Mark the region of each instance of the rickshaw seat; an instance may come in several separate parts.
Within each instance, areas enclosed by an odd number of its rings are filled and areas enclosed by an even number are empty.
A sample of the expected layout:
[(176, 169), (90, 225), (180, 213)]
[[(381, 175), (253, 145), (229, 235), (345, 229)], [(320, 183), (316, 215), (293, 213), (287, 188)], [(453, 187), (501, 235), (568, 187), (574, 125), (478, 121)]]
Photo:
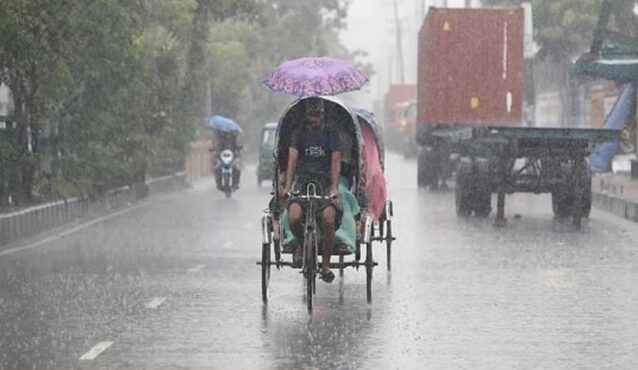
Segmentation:
[[(354, 253), (356, 245), (356, 217), (361, 211), (355, 196), (347, 187), (348, 180), (342, 177), (339, 184), (339, 191), (341, 195), (341, 200), (343, 208), (343, 213), (340, 226), (335, 233), (335, 244), (342, 244), (345, 248), (333, 248), (333, 255), (346, 255)], [(291, 247), (296, 245), (296, 240), (289, 227), (287, 210), (283, 210), (281, 218), (281, 223), (283, 227), (283, 239), (282, 246), (284, 251), (292, 251)], [(318, 232), (321, 233), (321, 228), (318, 228)]]

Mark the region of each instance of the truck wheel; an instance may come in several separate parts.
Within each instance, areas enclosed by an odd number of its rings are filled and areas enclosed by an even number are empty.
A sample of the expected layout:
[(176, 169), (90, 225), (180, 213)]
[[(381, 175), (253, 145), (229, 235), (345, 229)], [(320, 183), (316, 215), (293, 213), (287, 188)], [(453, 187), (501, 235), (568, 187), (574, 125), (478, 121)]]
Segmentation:
[[(552, 192), (552, 208), (555, 216), (562, 218), (566, 218), (570, 216), (577, 218), (590, 217), (592, 201), (591, 186), (591, 173), (584, 163), (576, 169), (578, 178), (575, 184), (565, 184), (558, 189)], [(574, 201), (579, 203), (576, 209), (578, 214), (574, 214)], [(575, 186), (582, 187), (582, 189), (576, 189)]]
[(489, 216), (492, 210), (491, 205), (491, 193), (487, 192), (479, 192), (476, 197), (474, 207), (474, 214), (478, 217), (484, 218)]
[(461, 162), (459, 165), (456, 177), (455, 197), (456, 211), (457, 215), (461, 217), (469, 217), (472, 212), (472, 200), (471, 165), (467, 163)]
[(429, 147), (420, 147), (417, 159), (417, 177), (418, 187), (421, 188), (430, 187), (431, 190), (436, 190), (438, 187), (438, 178), (437, 167), (433, 150)]
[(562, 188), (553, 192), (552, 193), (552, 209), (555, 216), (559, 218), (565, 218), (569, 217), (571, 212), (573, 201), (573, 197), (567, 188)]
[(489, 172), (482, 172), (479, 165), (478, 171), (474, 172), (471, 183), (473, 186), (474, 201), (473, 208), (475, 216), (482, 218), (488, 217), (492, 210), (491, 203), (491, 192)]
[(581, 207), (581, 212), (582, 217), (588, 218), (590, 216), (592, 204), (592, 181), (591, 174), (588, 170), (587, 173), (584, 192), (582, 196), (581, 204), (582, 208)]
[(591, 200), (592, 196), (591, 191), (591, 173), (585, 162), (581, 162), (576, 170), (578, 178), (577, 183), (578, 189), (573, 190), (574, 194), (573, 196), (574, 200), (578, 202), (574, 217), (575, 218), (582, 218), (589, 217), (591, 210)]

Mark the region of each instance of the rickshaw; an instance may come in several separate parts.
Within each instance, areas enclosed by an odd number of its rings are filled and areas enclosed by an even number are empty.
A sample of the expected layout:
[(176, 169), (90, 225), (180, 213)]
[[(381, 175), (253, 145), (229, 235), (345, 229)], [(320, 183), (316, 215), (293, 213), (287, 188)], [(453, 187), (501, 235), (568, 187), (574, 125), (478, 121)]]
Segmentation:
[[(339, 269), (339, 274), (343, 277), (343, 270), (348, 267), (365, 267), (366, 277), (366, 299), (370, 304), (372, 296), (372, 278), (373, 268), (378, 264), (373, 260), (372, 239), (372, 231), (373, 221), (367, 211), (365, 188), (365, 159), (363, 154), (361, 129), (353, 110), (334, 98), (322, 97), (326, 108), (325, 115), (326, 122), (332, 122), (339, 135), (342, 146), (342, 171), (339, 186), (343, 208), (343, 216), (339, 227), (336, 231), (332, 257), (338, 257), (339, 262), (330, 262), (330, 269)], [(292, 132), (304, 121), (304, 97), (290, 104), (284, 111), (278, 123), (273, 164), (272, 198), (262, 217), (262, 259), (256, 264), (261, 265), (262, 301), (267, 304), (271, 265), (277, 268), (294, 266), (292, 262), (284, 260), (282, 254), (292, 254), (296, 241), (289, 228), (283, 190), (283, 186), (288, 159), (288, 150)], [(304, 237), (302, 271), (305, 278), (307, 310), (312, 313), (313, 297), (319, 268), (317, 258), (322, 245), (320, 231), (312, 212), (308, 209), (304, 226)], [(300, 196), (310, 200), (319, 198), (319, 191), (308, 187)], [(362, 262), (362, 251), (365, 247), (365, 258)]]
[(374, 223), (372, 230), (371, 240), (386, 244), (387, 270), (391, 271), (391, 250), (393, 241), (397, 239), (393, 235), (392, 227), (393, 205), (391, 200), (387, 198), (387, 194), (386, 183), (384, 175), (385, 169), (385, 147), (381, 128), (377, 123), (372, 113), (362, 109), (354, 109), (361, 130), (363, 142), (363, 155), (366, 161), (366, 186), (367, 210)]
[(273, 174), (272, 169), (273, 171), (272, 161), (273, 153), (275, 146), (275, 139), (277, 126), (277, 122), (269, 122), (264, 125), (262, 129), (260, 143), (258, 164), (256, 172), (257, 176), (257, 185), (260, 186), (262, 181), (267, 179), (271, 179)]

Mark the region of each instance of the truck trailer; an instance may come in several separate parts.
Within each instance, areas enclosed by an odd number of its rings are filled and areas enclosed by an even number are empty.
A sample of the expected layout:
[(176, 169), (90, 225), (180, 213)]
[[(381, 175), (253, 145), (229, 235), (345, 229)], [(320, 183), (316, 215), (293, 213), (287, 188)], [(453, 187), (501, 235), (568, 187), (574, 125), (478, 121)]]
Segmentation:
[(574, 225), (579, 226), (582, 218), (588, 216), (591, 208), (591, 176), (586, 159), (595, 143), (617, 139), (620, 133), (615, 130), (527, 127), (523, 121), (524, 81), (525, 61), (523, 48), (525, 15), (523, 8), (494, 9), (440, 8), (430, 7), (419, 34), (417, 96), (417, 177), (419, 186), (434, 189), (444, 186), (449, 178), (455, 176), (455, 199), (457, 215), (465, 217), (470, 216), (487, 217), (492, 209), (492, 194), (497, 194), (496, 225), (505, 225), (505, 195), (518, 192), (551, 193), (553, 213), (559, 218), (572, 218)]

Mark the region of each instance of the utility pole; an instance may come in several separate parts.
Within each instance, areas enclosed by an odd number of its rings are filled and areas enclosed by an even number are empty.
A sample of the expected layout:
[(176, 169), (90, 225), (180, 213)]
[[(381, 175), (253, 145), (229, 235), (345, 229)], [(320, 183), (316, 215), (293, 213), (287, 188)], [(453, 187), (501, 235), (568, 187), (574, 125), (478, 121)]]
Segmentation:
[(405, 84), (405, 76), (403, 56), (402, 39), (402, 29), (400, 21), (398, 14), (398, 0), (393, 0), (394, 13), (395, 17), (396, 31), (396, 39), (398, 59), (400, 79), (401, 84)]

